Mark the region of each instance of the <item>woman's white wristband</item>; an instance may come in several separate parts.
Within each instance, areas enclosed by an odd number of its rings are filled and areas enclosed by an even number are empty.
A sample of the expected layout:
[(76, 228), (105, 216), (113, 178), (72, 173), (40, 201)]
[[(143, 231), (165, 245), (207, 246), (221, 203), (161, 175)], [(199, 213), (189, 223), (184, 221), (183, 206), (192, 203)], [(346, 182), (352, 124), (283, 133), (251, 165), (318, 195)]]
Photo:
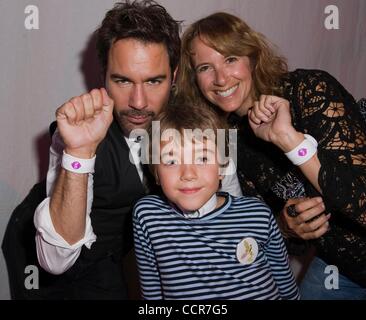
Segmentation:
[(65, 170), (75, 173), (85, 174), (86, 173), (94, 173), (94, 169), (96, 156), (94, 154), (94, 157), (89, 159), (83, 159), (72, 156), (63, 151), (63, 153), (61, 165)]
[(317, 142), (313, 137), (307, 134), (304, 134), (305, 139), (297, 146), (292, 150), (284, 155), (288, 156), (287, 157), (294, 165), (299, 166), (306, 162), (313, 157), (314, 154), (316, 154), (317, 150), (318, 143)]

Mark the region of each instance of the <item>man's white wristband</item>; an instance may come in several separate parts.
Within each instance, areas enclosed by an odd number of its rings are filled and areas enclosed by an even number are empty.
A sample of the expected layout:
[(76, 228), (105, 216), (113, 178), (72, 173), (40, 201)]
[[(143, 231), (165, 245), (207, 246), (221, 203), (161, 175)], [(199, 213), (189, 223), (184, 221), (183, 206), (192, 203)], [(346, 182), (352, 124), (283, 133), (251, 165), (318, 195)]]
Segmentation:
[(284, 155), (288, 156), (287, 157), (294, 165), (299, 166), (301, 165), (313, 157), (313, 156), (317, 151), (318, 142), (311, 136), (307, 134), (304, 134), (305, 139), (296, 147), (292, 150)]
[(68, 154), (63, 151), (61, 166), (66, 170), (74, 173), (78, 173), (82, 174), (87, 173), (94, 173), (94, 169), (96, 156), (94, 154), (94, 157), (89, 159), (83, 159), (72, 156)]

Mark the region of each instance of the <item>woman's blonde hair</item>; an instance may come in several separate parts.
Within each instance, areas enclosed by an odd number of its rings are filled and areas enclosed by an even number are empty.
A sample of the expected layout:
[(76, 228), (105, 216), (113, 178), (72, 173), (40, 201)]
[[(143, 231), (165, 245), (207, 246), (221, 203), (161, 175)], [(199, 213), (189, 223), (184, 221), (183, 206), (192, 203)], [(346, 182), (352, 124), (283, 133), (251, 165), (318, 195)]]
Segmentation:
[(192, 63), (192, 42), (197, 37), (207, 45), (225, 56), (233, 55), (238, 56), (249, 56), (252, 68), (253, 88), (251, 93), (254, 98), (258, 98), (262, 94), (281, 95), (280, 80), (288, 71), (286, 60), (282, 57), (277, 55), (263, 35), (252, 30), (246, 23), (236, 16), (222, 12), (218, 12), (199, 20), (191, 25), (184, 33), (182, 40), (181, 56), (178, 69), (177, 84), (176, 92), (177, 96), (194, 101), (198, 101), (204, 99), (196, 83), (196, 75)]

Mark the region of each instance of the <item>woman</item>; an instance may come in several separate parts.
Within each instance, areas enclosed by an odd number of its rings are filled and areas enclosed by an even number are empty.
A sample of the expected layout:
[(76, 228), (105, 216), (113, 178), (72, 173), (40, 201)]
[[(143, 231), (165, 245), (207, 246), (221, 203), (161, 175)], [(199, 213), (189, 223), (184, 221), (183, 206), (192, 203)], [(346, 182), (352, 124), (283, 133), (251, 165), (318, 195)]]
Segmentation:
[[(238, 175), (245, 194), (257, 194), (280, 213), (278, 220), (284, 235), (314, 241), (317, 249), (317, 257), (313, 260), (301, 285), (302, 297), (306, 299), (366, 299), (366, 129), (352, 96), (328, 73), (318, 70), (298, 70), (288, 72), (285, 60), (276, 55), (262, 35), (254, 31), (240, 19), (227, 13), (216, 13), (198, 21), (188, 28), (183, 37), (181, 58), (177, 83), (177, 96), (195, 100), (203, 99), (227, 114), (231, 123), (239, 129), (238, 142)], [(329, 270), (336, 272), (336, 268), (326, 269), (327, 264), (337, 266), (341, 275), (331, 280)], [(340, 290), (328, 290), (337, 288), (338, 283)]]

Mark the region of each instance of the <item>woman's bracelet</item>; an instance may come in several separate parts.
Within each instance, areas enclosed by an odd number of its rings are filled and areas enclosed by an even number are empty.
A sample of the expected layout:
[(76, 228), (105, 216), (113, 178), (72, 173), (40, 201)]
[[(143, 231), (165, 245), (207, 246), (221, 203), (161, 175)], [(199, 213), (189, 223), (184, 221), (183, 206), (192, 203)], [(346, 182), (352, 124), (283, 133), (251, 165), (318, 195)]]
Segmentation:
[(314, 153), (315, 155), (317, 151), (318, 142), (310, 135), (306, 134), (304, 134), (305, 139), (297, 146), (292, 150), (284, 154), (287, 156), (287, 157), (294, 165), (299, 166), (306, 162), (313, 157)]

